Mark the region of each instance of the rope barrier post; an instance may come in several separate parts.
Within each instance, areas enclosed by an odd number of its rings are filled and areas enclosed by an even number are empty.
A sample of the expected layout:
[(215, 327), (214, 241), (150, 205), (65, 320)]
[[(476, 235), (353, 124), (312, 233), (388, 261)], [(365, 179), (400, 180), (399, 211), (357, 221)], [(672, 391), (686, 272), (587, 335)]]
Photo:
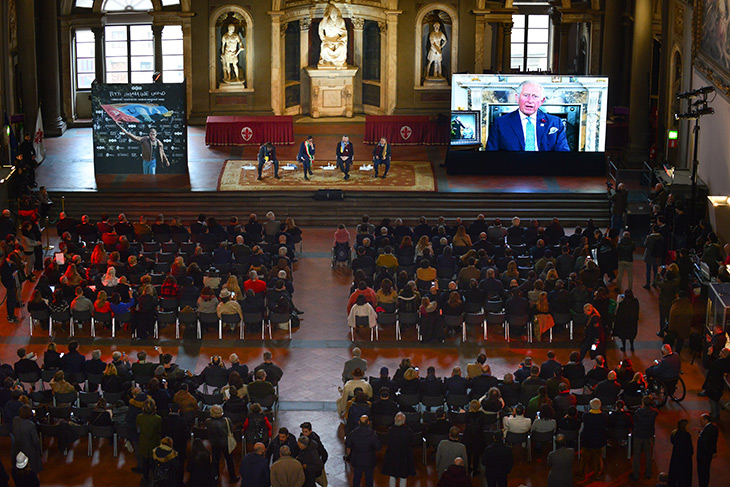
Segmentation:
[(46, 244), (43, 248), (44, 251), (54, 250), (52, 249), (56, 248), (52, 245), (50, 245), (49, 228), (49, 219), (47, 215), (46, 218), (46, 223), (45, 227), (46, 239)]

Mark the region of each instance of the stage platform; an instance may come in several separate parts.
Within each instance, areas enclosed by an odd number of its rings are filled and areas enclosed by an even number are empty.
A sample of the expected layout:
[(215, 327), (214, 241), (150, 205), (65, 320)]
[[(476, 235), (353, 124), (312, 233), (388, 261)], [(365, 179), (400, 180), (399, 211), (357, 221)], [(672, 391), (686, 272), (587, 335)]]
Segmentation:
[[(605, 198), (605, 177), (493, 176), (449, 175), (443, 165), (447, 146), (393, 146), (394, 169), (400, 160), (411, 163), (427, 161), (431, 166), (435, 187), (423, 192), (383, 191), (376, 186), (380, 180), (366, 182), (368, 187), (360, 187), (357, 180), (347, 181), (354, 191), (348, 191), (348, 184), (323, 179), (306, 184), (300, 172), (283, 173), (281, 192), (272, 186), (261, 192), (255, 185), (241, 185), (239, 191), (219, 192), (219, 182), (227, 160), (254, 161), (259, 147), (206, 147), (204, 127), (188, 127), (189, 179), (150, 178), (142, 175), (94, 175), (91, 128), (70, 129), (62, 137), (46, 139), (47, 157), (37, 172), (38, 184), (47, 186), (57, 202), (65, 196), (66, 209), (74, 214), (89, 213), (92, 218), (103, 212), (127, 211), (135, 220), (140, 212), (166, 209), (165, 214), (186, 217), (198, 213), (202, 207), (221, 212), (220, 216), (230, 217), (231, 208), (244, 208), (237, 213), (274, 208), (297, 216), (309, 224), (330, 225), (337, 218), (356, 217), (366, 211), (374, 217), (391, 216), (397, 208), (399, 214), (415, 219), (423, 213), (427, 216), (466, 217), (482, 212), (490, 217), (511, 218), (515, 213), (540, 218), (561, 217), (569, 225), (593, 217), (600, 225), (608, 220), (608, 208)], [(301, 119), (294, 122), (295, 145), (276, 147), (279, 161), (294, 161), (301, 141), (311, 134), (315, 138), (317, 162), (333, 161), (336, 145), (343, 134), (347, 134), (354, 146), (356, 164), (371, 162), (372, 145), (363, 144), (365, 121), (361, 118), (350, 121), (338, 120), (334, 123)], [(328, 215), (314, 215), (311, 196), (317, 189), (342, 189), (347, 196), (344, 202), (325, 202), (320, 211)], [(266, 185), (273, 186), (274, 179)]]

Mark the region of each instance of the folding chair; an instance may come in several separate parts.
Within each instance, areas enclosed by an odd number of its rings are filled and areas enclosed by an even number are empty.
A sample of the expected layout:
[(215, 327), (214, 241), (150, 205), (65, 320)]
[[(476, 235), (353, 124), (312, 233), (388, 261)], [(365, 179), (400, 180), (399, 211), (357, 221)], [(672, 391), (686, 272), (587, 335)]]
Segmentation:
[[(221, 314), (221, 329), (223, 323), (230, 325), (239, 326), (239, 339), (244, 340), (244, 327), (240, 317), (238, 314)], [(219, 335), (219, 339), (222, 338), (222, 331)]]
[[(369, 327), (369, 316), (356, 316), (355, 323), (355, 327), (351, 327), (351, 341), (355, 342), (354, 336), (354, 332), (356, 328), (365, 327)], [(377, 325), (370, 329), (370, 340), (373, 341), (374, 333), (377, 338)]]
[[(282, 313), (276, 313), (272, 312), (269, 316), (269, 331), (270, 335), (269, 337), (271, 340), (271, 330), (274, 324), (287, 323), (288, 327), (289, 335), (289, 339), (292, 339), (291, 320), (290, 315)], [(264, 338), (264, 334), (262, 329), (262, 339)]]
[[(34, 323), (38, 323), (41, 326), (44, 322), (47, 326), (50, 318), (50, 314), (49, 310), (31, 310), (29, 317), (29, 335), (32, 336)], [(53, 336), (52, 335), (50, 325), (49, 328), (49, 337)]]

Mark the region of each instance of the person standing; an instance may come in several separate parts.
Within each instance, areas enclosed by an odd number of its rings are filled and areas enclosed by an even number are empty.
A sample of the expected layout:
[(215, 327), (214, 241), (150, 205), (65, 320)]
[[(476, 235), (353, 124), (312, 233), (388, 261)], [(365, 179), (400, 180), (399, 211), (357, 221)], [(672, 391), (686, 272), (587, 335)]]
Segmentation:
[(303, 165), (304, 177), (305, 180), (309, 180), (308, 176), (313, 175), (311, 168), (314, 161), (315, 155), (315, 148), (313, 136), (309, 135), (305, 141), (301, 143), (299, 151), (297, 158)]
[(40, 483), (37, 474), (29, 467), (29, 459), (23, 452), (19, 452), (15, 457), (15, 463), (12, 469), (11, 474), (16, 487), (40, 487)]
[(20, 407), (18, 415), (12, 421), (13, 449), (13, 456), (21, 453), (25, 454), (29, 463), (29, 468), (36, 474), (40, 473), (43, 469), (41, 447), (37, 430), (32, 418), (33, 414), (31, 407), (25, 404)]
[(710, 468), (712, 460), (717, 452), (718, 428), (713, 422), (711, 416), (706, 413), (701, 416), (701, 424), (702, 428), (697, 441), (697, 469), (698, 473), (699, 487), (708, 487), (710, 483)]
[(211, 445), (213, 469), (218, 478), (220, 457), (223, 456), (226, 462), (229, 474), (229, 483), (234, 484), (240, 480), (240, 477), (236, 476), (234, 460), (231, 453), (228, 449), (228, 435), (232, 432), (233, 428), (229, 419), (223, 416), (223, 410), (221, 406), (215, 404), (210, 411), (210, 418), (206, 419), (205, 424), (209, 434), (209, 440)]
[(302, 435), (297, 441), (297, 445), (299, 449), (297, 459), (301, 464), (304, 471), (305, 477), (304, 487), (316, 487), (316, 479), (320, 478), (324, 465), (320, 456), (317, 450), (317, 445), (314, 441), (310, 441), (309, 437)]
[(364, 474), (366, 487), (373, 487), (373, 475), (376, 464), (376, 455), (382, 445), (375, 431), (371, 428), (368, 416), (364, 415), (359, 418), (359, 425), (347, 436), (345, 444), (346, 448), (346, 453), (350, 458), (350, 462), (353, 468), (353, 487), (360, 487), (361, 483), (361, 479)]
[(643, 244), (644, 246), (644, 258), (646, 270), (646, 283), (643, 287), (648, 290), (652, 285), (657, 286), (654, 282), (658, 269), (659, 262), (664, 253), (664, 243), (662, 235), (659, 233), (659, 229), (657, 225), (652, 225), (651, 233), (645, 237)]
[(302, 487), (305, 482), (305, 476), (303, 468), (300, 462), (293, 457), (289, 446), (283, 444), (279, 451), (279, 459), (272, 464), (270, 472), (271, 487)]
[(626, 342), (628, 339), (632, 353), (634, 350), (634, 341), (637, 335), (638, 330), (639, 308), (639, 301), (634, 295), (631, 289), (627, 289), (624, 295), (624, 299), (618, 304), (614, 321), (614, 326), (613, 335), (621, 339), (622, 343), (620, 350), (626, 352)]
[(143, 174), (156, 174), (158, 163), (164, 163), (164, 165), (169, 167), (170, 163), (164, 152), (164, 147), (162, 142), (157, 137), (157, 132), (155, 128), (150, 128), (147, 136), (137, 136), (127, 131), (118, 121), (117, 124), (124, 134), (132, 140), (140, 145), (142, 150), (143, 168)]
[(148, 399), (142, 404), (142, 414), (137, 415), (135, 420), (137, 429), (139, 436), (138, 444), (136, 446), (136, 451), (138, 459), (138, 466), (136, 472), (142, 474), (145, 481), (148, 479), (154, 449), (160, 444), (161, 438), (161, 420), (160, 416), (156, 414), (156, 408), (154, 400)]
[[(616, 281), (616, 292), (620, 293), (622, 289), (631, 290), (633, 286), (633, 255), (636, 245), (628, 231), (624, 231), (621, 238), (618, 243), (616, 249), (618, 260), (618, 271)], [(627, 276), (627, 288), (622, 288), (624, 272)]]
[(606, 446), (607, 440), (608, 415), (601, 410), (601, 402), (599, 398), (594, 398), (589, 402), (590, 408), (589, 412), (583, 414), (583, 424), (581, 440), (582, 456), (580, 470), (580, 478), (586, 478), (586, 472), (588, 467), (593, 468), (595, 473), (595, 477), (598, 478), (602, 476), (604, 472), (604, 463), (602, 457), (602, 449)]
[(259, 442), (253, 446), (253, 451), (245, 455), (242, 460), (240, 467), (240, 472), (242, 479), (241, 487), (270, 487), (270, 474), (269, 463), (265, 456), (266, 448), (263, 443)]
[(275, 179), (280, 179), (280, 176), (278, 174), (279, 166), (279, 162), (276, 156), (276, 151), (274, 146), (271, 142), (267, 142), (261, 146), (258, 153), (258, 175), (257, 180), (263, 180), (262, 171), (264, 166), (267, 162), (271, 162), (274, 166)]
[(623, 183), (619, 183), (614, 191), (612, 186), (608, 186), (608, 199), (611, 204), (611, 229), (621, 232), (624, 228), (624, 214), (626, 213), (628, 202), (628, 192)]
[(503, 439), (501, 430), (494, 433), (494, 442), (484, 450), (481, 459), (481, 463), (485, 469), (485, 479), (488, 487), (507, 487), (508, 483), (508, 476), (513, 467), (513, 455), (512, 448), (505, 445)]
[(694, 452), (693, 448), (691, 434), (687, 431), (688, 419), (680, 419), (677, 424), (677, 428), (671, 433), (670, 440), (673, 446), (671, 456), (668, 475), (669, 476), (668, 487), (692, 486), (692, 457)]
[(573, 468), (575, 453), (574, 449), (566, 446), (566, 439), (562, 434), (558, 434), (555, 439), (555, 450), (549, 453), (547, 459), (547, 464), (550, 469), (548, 476), (548, 487), (572, 487), (573, 483)]
[(399, 486), (405, 487), (407, 479), (407, 477), (415, 475), (415, 467), (413, 457), (412, 446), (413, 432), (406, 424), (406, 418), (404, 413), (400, 412), (395, 415), (394, 424), (390, 429), (388, 433), (387, 447), (384, 458), (382, 468), (382, 474), (389, 477), (389, 487), (396, 487), (396, 481)]
[(651, 478), (652, 472), (652, 452), (655, 433), (655, 422), (658, 415), (658, 411), (654, 406), (652, 396), (647, 395), (642, 398), (642, 407), (637, 410), (633, 416), (633, 429), (632, 433), (633, 449), (633, 472), (631, 476), (633, 480), (638, 481), (640, 477), (641, 456), (643, 451), (645, 459), (645, 475), (647, 479)]
[(15, 315), (15, 308), (18, 307), (17, 288), (17, 266), (11, 258), (12, 252), (4, 259), (0, 265), (0, 281), (6, 290), (6, 296), (7, 318), (9, 323), (18, 323), (18, 319)]
[(391, 146), (387, 142), (383, 136), (373, 150), (373, 161), (374, 169), (373, 177), (378, 178), (378, 169), (381, 164), (385, 166), (385, 171), (382, 178), (385, 179), (390, 168), (391, 156)]
[(343, 135), (340, 144), (339, 142), (336, 149), (337, 165), (341, 170), (344, 175), (344, 180), (349, 180), (350, 178), (349, 172), (353, 161), (354, 153), (354, 148), (347, 135)]

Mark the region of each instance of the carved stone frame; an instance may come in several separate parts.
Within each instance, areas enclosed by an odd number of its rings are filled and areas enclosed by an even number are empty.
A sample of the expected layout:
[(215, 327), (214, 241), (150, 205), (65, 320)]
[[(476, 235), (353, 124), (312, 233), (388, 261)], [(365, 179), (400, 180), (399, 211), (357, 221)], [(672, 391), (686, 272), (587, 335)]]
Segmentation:
[[(451, 89), (451, 75), (458, 70), (458, 44), (459, 40), (458, 17), (458, 12), (453, 6), (442, 3), (434, 3), (425, 5), (418, 11), (415, 22), (415, 43), (414, 86), (414, 90), (429, 90), (427, 91), (442, 90), (447, 91)], [(451, 46), (451, 58), (449, 72), (443, 75), (449, 82), (443, 87), (426, 87), (421, 85), (423, 65), (423, 49), (422, 45), (423, 27), (423, 20), (428, 14), (435, 10), (443, 10), (451, 19), (451, 38), (447, 40)]]
[[(250, 13), (244, 8), (240, 6), (230, 4), (219, 7), (212, 12), (209, 18), (209, 63), (208, 67), (209, 73), (209, 93), (254, 93), (254, 30), (253, 19)], [(246, 88), (233, 85), (225, 88), (218, 87), (217, 73), (217, 65), (219, 54), (217, 51), (216, 27), (216, 23), (219, 17), (228, 11), (232, 11), (242, 15), (246, 23), (246, 39), (245, 52), (246, 64), (245, 68), (246, 80)]]

